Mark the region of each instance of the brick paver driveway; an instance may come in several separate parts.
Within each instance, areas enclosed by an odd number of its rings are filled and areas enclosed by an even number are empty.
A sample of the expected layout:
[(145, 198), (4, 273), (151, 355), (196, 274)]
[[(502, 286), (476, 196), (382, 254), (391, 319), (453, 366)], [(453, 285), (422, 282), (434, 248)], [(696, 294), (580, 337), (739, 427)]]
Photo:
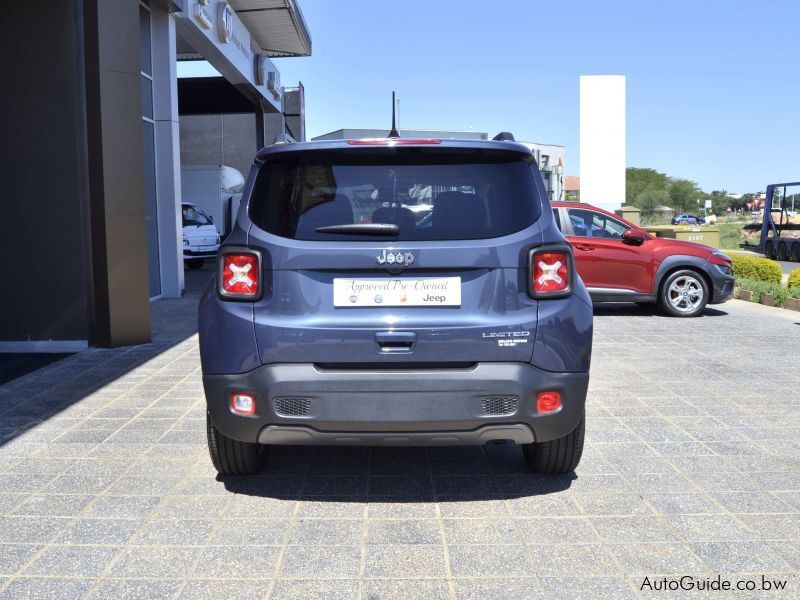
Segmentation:
[(800, 315), (734, 301), (695, 320), (671, 319), (638, 307), (597, 308), (586, 452), (575, 477), (545, 478), (527, 475), (516, 447), (372, 449), (283, 448), (272, 451), (270, 468), (260, 478), (217, 480), (207, 457), (200, 375), (194, 320), (198, 281), (184, 299), (153, 304), (155, 343), (140, 348), (88, 351), (0, 387), (0, 594), (9, 597), (272, 597), (323, 598), (422, 597), (429, 598), (622, 597), (639, 595), (642, 582), (684, 575), (736, 581), (789, 580), (784, 598), (800, 595), (800, 363)]

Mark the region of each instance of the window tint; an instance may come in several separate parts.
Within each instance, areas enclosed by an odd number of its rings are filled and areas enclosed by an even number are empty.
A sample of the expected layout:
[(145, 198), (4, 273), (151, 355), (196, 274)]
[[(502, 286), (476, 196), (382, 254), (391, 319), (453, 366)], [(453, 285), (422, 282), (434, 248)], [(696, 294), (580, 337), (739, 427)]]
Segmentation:
[(560, 210), (557, 208), (552, 208), (555, 222), (559, 230), (563, 232), (562, 225), (561, 226)]
[(190, 226), (195, 225), (197, 226), (211, 224), (211, 220), (206, 213), (197, 207), (190, 205), (183, 205), (182, 210), (182, 216), (183, 226)]
[(622, 239), (623, 232), (630, 228), (617, 220), (601, 213), (584, 209), (568, 209), (569, 216), (573, 231), (575, 236), (614, 239)]
[(530, 226), (541, 213), (541, 203), (535, 186), (532, 166), (518, 154), (501, 151), (436, 149), (398, 149), (327, 151), (288, 153), (264, 164), (257, 178), (250, 204), (251, 219), (258, 227), (281, 237), (305, 240), (375, 241), (376, 237), (359, 233), (324, 233), (316, 229), (327, 226), (377, 223), (393, 224), (399, 226), (399, 235), (390, 237), (396, 240), (430, 240), (491, 238), (510, 234)]

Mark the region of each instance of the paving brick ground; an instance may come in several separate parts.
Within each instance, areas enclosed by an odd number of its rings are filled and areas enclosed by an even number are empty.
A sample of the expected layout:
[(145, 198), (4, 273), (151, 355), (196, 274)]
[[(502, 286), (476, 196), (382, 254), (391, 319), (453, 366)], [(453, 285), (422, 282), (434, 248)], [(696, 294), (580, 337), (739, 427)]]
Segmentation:
[(643, 580), (686, 575), (737, 580), (788, 580), (787, 590), (771, 597), (797, 597), (800, 592), (800, 314), (733, 301), (696, 320), (669, 319), (648, 308), (624, 307), (598, 308), (584, 459), (574, 477), (544, 478), (527, 475), (516, 447), (405, 449), (377, 448), (285, 448), (272, 451), (270, 468), (260, 478), (217, 480), (207, 456), (202, 393), (194, 318), (200, 283), (210, 272), (190, 273), (190, 293), (181, 300), (153, 304), (154, 343), (142, 347), (84, 352), (0, 387), (0, 597), (374, 598), (395, 597), (453, 598), (626, 597), (664, 595), (640, 589)]

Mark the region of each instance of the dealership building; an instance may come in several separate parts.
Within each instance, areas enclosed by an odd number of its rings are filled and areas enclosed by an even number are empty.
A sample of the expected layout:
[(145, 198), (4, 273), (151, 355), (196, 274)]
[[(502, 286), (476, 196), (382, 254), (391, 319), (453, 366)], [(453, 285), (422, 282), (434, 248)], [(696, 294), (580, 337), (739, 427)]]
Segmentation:
[[(0, 130), (2, 134), (0, 169), (4, 183), (3, 264), (0, 291), (0, 352), (76, 351), (90, 346), (115, 347), (150, 341), (150, 301), (180, 296), (184, 288), (181, 227), (181, 153), (193, 161), (217, 162), (217, 147), (246, 156), (283, 135), (304, 140), (303, 86), (285, 88), (272, 58), (311, 55), (311, 38), (296, 0), (29, 0), (5, 5), (0, 26), (5, 53), (5, 91), (0, 97)], [(221, 76), (186, 80), (177, 78), (178, 60), (206, 60)], [(210, 150), (204, 153), (201, 141), (207, 142)]]

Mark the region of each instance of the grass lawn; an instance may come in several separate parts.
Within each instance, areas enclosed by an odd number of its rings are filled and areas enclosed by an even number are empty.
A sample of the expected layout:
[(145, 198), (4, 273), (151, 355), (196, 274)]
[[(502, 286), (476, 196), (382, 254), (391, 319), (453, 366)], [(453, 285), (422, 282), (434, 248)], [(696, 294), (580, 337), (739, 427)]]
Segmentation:
[(745, 223), (743, 221), (738, 223), (717, 223), (717, 227), (719, 228), (720, 242), (720, 247), (723, 249), (739, 249), (739, 244), (741, 240), (740, 235), (741, 229)]

